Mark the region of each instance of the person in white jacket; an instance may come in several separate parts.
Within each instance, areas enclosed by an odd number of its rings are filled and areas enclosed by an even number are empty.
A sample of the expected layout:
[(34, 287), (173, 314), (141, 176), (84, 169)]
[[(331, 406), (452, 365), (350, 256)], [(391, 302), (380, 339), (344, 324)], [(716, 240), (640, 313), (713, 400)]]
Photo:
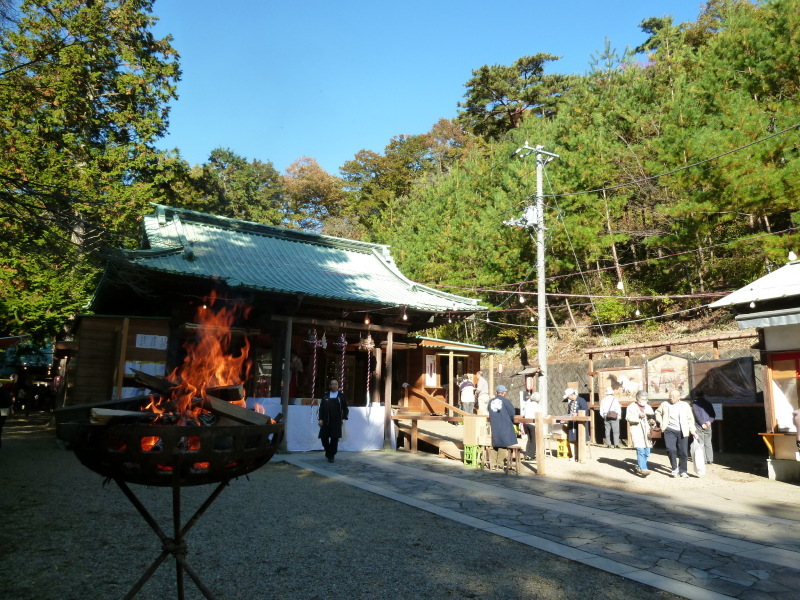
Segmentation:
[(599, 410), (601, 418), (603, 419), (605, 427), (605, 440), (604, 438), (605, 447), (609, 448), (613, 445), (616, 449), (620, 447), (619, 428), (619, 422), (622, 412), (621, 406), (618, 400), (614, 395), (611, 386), (605, 389), (605, 395), (601, 401)]
[[(540, 404), (540, 393), (534, 392), (529, 395), (527, 400), (523, 401), (521, 412), (523, 418), (530, 419), (534, 419), (540, 416), (546, 416)], [(525, 454), (525, 460), (534, 460), (536, 456), (536, 442), (535, 427), (534, 423), (523, 423), (524, 429), (527, 435), (527, 442)]]
[(680, 400), (680, 392), (674, 389), (669, 392), (669, 400), (662, 402), (655, 414), (657, 420), (664, 433), (664, 439), (672, 469), (671, 477), (688, 477), (687, 471), (689, 436), (696, 438), (695, 422), (691, 407), (687, 402)]
[(649, 437), (650, 427), (655, 424), (653, 408), (648, 404), (648, 396), (646, 391), (639, 391), (636, 395), (636, 401), (627, 406), (626, 415), (626, 420), (630, 425), (631, 441), (637, 453), (637, 474), (646, 478), (651, 472), (648, 467), (648, 460), (652, 443)]

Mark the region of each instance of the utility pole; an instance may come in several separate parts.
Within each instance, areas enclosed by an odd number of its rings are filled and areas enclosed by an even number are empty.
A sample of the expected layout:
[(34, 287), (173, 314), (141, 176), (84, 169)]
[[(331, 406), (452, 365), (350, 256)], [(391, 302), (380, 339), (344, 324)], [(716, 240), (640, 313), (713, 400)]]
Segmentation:
[(528, 205), (522, 218), (504, 224), (536, 229), (537, 273), (538, 351), (539, 367), (541, 371), (539, 378), (539, 392), (546, 411), (549, 404), (547, 378), (547, 354), (546, 337), (547, 319), (545, 285), (545, 236), (543, 186), (543, 170), (545, 165), (552, 160), (560, 157), (557, 154), (545, 151), (543, 146), (530, 147), (527, 140), (524, 145), (516, 150), (511, 156), (519, 155), (524, 158), (535, 152), (536, 156), (536, 165), (537, 189), (535, 206)]

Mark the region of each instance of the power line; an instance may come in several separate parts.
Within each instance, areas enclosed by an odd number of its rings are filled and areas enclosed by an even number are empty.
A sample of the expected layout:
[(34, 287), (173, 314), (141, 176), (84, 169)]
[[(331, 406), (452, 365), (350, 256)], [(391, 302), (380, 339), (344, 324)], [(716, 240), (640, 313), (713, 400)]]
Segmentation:
[(782, 130), (744, 145), (703, 160), (656, 175), (626, 183), (612, 186), (598, 188), (584, 191), (553, 195), (548, 197), (569, 197), (619, 189), (651, 181), (689, 169), (718, 159), (725, 156), (735, 153), (783, 134), (795, 129), (800, 128), (800, 123), (789, 126)]

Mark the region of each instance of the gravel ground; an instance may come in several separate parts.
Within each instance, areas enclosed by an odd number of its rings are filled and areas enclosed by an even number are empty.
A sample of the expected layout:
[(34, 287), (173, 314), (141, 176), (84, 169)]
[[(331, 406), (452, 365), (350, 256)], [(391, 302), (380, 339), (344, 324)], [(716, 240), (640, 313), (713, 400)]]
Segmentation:
[[(435, 599), (474, 598), (567, 600), (673, 598), (677, 597), (589, 567), (577, 569), (574, 563), (286, 465), (277, 455), (271, 463), (245, 478), (232, 482), (188, 535), (189, 562), (217, 599), (280, 600), (349, 600), (362, 598)], [(91, 600), (123, 598), (161, 550), (159, 541), (114, 483), (103, 486), (102, 478), (81, 465), (71, 452), (64, 450), (41, 418), (13, 419), (7, 423), (0, 455), (0, 512), (4, 517), (0, 532), (0, 597), (4, 600)], [(171, 531), (171, 489), (131, 486), (165, 531)], [(157, 600), (177, 597), (174, 568), (168, 559), (144, 587), (136, 598)], [(210, 485), (183, 489), (185, 521), (213, 489)], [(190, 580), (186, 578), (186, 600), (203, 597)]]

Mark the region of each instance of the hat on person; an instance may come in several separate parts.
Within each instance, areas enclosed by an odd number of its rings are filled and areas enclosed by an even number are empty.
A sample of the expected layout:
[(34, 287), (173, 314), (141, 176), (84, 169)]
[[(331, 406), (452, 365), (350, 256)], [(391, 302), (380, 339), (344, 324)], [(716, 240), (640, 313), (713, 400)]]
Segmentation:
[(570, 387), (564, 390), (563, 399), (567, 399), (569, 396), (578, 394), (578, 391)]
[(614, 392), (613, 388), (609, 387), (607, 387), (605, 391), (605, 393), (608, 397), (608, 395), (613, 395), (614, 393)]
[(508, 391), (506, 387), (505, 386), (501, 384), (501, 385), (496, 386), (496, 392), (499, 393), (504, 393)]

